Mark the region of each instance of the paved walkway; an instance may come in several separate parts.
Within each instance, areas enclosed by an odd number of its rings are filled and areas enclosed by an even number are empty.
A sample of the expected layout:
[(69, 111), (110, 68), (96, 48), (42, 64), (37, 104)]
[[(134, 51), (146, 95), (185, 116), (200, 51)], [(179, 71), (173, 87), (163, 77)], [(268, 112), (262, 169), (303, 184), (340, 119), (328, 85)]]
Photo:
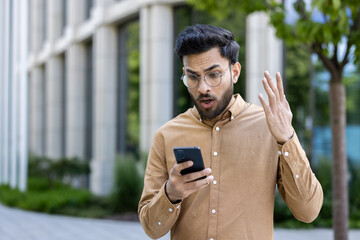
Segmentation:
[[(151, 239), (146, 236), (139, 223), (135, 222), (128, 222), (107, 220), (89, 219), (61, 216), (30, 212), (17, 209), (10, 208), (0, 205), (0, 240), (146, 240)], [(333, 239), (332, 230), (328, 229), (304, 230), (295, 230), (275, 229), (275, 240), (322, 240)], [(350, 231), (350, 240), (360, 240), (360, 230)], [(167, 235), (160, 240), (170, 240), (169, 235)]]

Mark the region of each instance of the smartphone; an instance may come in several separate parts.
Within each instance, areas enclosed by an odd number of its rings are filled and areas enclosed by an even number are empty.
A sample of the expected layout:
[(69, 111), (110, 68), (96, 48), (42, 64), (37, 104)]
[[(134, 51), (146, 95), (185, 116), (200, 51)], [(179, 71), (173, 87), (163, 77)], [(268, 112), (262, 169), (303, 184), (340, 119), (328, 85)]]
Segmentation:
[[(193, 161), (193, 165), (191, 167), (184, 169), (180, 172), (183, 175), (194, 172), (200, 171), (204, 169), (204, 164), (201, 152), (200, 147), (176, 147), (173, 149), (176, 159), (177, 163), (181, 163), (189, 160)], [(204, 176), (197, 179), (196, 180), (207, 178)]]

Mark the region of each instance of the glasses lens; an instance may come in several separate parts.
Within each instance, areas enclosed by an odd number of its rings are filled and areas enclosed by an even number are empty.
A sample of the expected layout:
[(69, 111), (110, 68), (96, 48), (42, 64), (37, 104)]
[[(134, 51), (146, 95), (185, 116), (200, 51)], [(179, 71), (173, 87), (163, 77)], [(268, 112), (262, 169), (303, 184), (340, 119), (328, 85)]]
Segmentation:
[(186, 86), (189, 88), (196, 88), (198, 86), (199, 80), (199, 79), (196, 75), (192, 74), (187, 74), (183, 75), (183, 78), (182, 78), (185, 85)]
[(209, 72), (205, 74), (205, 80), (208, 85), (212, 87), (218, 86), (220, 84), (221, 80), (221, 76), (219, 72)]

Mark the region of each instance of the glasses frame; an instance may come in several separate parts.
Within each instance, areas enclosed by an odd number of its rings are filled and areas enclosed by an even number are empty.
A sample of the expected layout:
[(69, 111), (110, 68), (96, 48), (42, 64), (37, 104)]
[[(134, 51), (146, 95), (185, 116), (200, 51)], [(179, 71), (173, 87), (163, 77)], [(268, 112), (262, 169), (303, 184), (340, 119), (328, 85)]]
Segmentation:
[[(222, 77), (226, 74), (228, 68), (232, 65), (234, 64), (230, 64), (224, 71), (223, 73), (219, 75), (220, 77), (220, 81), (217, 85), (213, 86), (212, 86), (208, 84), (206, 79), (206, 75), (212, 71), (210, 71), (204, 74), (204, 80), (207, 86), (208, 85), (210, 87), (216, 87), (220, 85), (222, 81)], [(187, 83), (185, 82), (186, 80), (186, 76), (187, 78), (186, 74), (183, 74), (181, 77), (181, 79), (186, 87), (190, 89), (194, 89), (198, 87), (201, 79), (203, 77), (201, 76), (197, 76), (198, 81), (197, 82), (196, 86), (194, 87), (189, 87)], [(230, 74), (231, 72), (231, 67), (230, 69)]]

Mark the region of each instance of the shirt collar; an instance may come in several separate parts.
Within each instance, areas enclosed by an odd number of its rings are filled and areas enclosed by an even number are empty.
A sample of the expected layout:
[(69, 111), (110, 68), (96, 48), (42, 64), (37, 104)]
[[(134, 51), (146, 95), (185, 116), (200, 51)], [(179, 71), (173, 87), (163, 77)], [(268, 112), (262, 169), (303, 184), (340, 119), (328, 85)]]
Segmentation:
[(201, 121), (208, 125), (213, 126), (219, 121), (223, 119), (227, 119), (227, 117), (230, 121), (232, 120), (239, 115), (244, 107), (245, 107), (246, 103), (240, 95), (241, 94), (234, 94), (229, 104), (224, 112), (218, 117), (214, 120), (212, 121), (208, 121), (202, 120), (198, 111), (195, 106), (193, 107), (191, 111), (196, 118)]

